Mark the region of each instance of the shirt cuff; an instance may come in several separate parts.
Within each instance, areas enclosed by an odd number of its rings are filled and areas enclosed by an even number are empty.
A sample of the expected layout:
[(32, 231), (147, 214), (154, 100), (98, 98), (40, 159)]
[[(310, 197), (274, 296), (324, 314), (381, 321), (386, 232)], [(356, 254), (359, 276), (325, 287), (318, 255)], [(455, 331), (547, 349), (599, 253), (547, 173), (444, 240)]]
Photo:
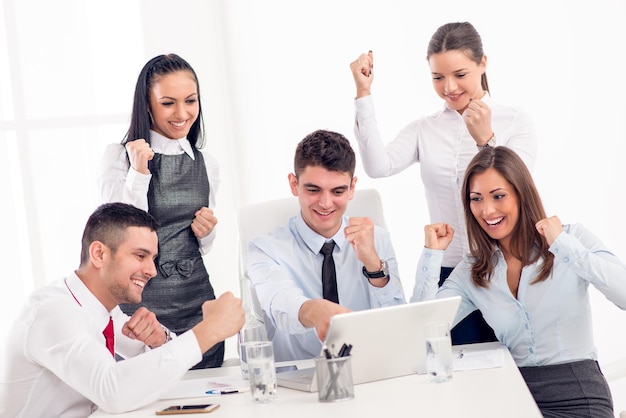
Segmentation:
[(376, 300), (378, 303), (378, 307), (392, 306), (400, 303), (404, 303), (405, 299), (402, 288), (398, 287), (393, 279), (390, 276), (388, 284), (381, 288), (373, 286), (370, 283), (369, 289), (371, 300)]
[(354, 100), (355, 106), (355, 120), (360, 121), (370, 118), (374, 116), (374, 107), (373, 102), (372, 95), (368, 95)]
[(126, 179), (126, 185), (128, 189), (134, 192), (147, 192), (150, 182), (152, 174), (143, 174), (138, 172), (134, 168), (130, 167)]
[(212, 229), (211, 233), (206, 236), (202, 238), (198, 238), (199, 247), (200, 251), (203, 256), (208, 254), (210, 251), (213, 245), (213, 243), (216, 237), (216, 229), (217, 225), (215, 225), (213, 231)]

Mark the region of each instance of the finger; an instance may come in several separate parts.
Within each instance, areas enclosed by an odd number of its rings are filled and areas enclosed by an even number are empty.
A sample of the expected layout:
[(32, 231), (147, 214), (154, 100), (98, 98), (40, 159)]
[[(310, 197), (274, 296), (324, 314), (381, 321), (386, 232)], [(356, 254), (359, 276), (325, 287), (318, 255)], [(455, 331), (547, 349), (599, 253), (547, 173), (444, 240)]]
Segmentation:
[(372, 50), (369, 50), (367, 56), (369, 60), (369, 70), (367, 74), (368, 77), (372, 74), (373, 70), (374, 62), (373, 58), (373, 54)]
[(540, 235), (545, 236), (545, 225), (543, 221), (538, 221), (535, 226), (537, 230), (540, 234)]
[(360, 73), (365, 76), (369, 76), (371, 72), (372, 62), (373, 64), (371, 57), (367, 54), (361, 54), (357, 60), (352, 63), (351, 68), (354, 73)]
[(134, 334), (128, 326), (128, 322), (126, 322), (123, 326), (121, 331), (123, 335), (124, 335), (132, 339), (135, 339), (136, 336)]
[(197, 228), (208, 231), (212, 230), (215, 226), (216, 222), (216, 219), (215, 219), (196, 217), (192, 222), (192, 226), (194, 226)]
[[(146, 321), (146, 318), (150, 319), (150, 315), (155, 315), (146, 308), (142, 306), (131, 316), (125, 325), (134, 333), (137, 334), (139, 330), (143, 329), (139, 324), (144, 321)], [(153, 317), (156, 318), (156, 316)]]

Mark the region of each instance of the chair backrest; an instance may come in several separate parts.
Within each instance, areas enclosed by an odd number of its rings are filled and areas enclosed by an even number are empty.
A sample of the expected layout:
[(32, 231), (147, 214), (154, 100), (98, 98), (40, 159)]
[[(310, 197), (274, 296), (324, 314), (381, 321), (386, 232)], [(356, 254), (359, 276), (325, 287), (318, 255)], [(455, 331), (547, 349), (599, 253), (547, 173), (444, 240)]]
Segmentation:
[[(240, 282), (240, 290), (243, 303), (246, 310), (247, 320), (255, 319), (264, 323), (263, 313), (246, 272), (245, 265), (245, 260), (248, 244), (251, 239), (270, 232), (274, 229), (287, 223), (288, 219), (296, 215), (300, 210), (297, 197), (292, 197), (277, 199), (245, 206), (240, 209), (238, 215), (239, 242), (240, 251), (239, 260)], [(380, 195), (376, 189), (357, 189), (352, 200), (348, 204), (346, 212), (347, 216), (370, 217), (376, 225), (386, 228), (383, 212), (382, 201)]]

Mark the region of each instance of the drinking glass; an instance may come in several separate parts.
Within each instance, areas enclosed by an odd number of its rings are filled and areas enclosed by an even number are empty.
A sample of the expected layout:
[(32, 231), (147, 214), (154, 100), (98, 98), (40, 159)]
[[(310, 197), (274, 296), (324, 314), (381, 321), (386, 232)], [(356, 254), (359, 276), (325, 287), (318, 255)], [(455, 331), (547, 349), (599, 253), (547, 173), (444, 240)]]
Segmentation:
[(277, 385), (273, 346), (272, 341), (257, 341), (245, 343), (245, 348), (247, 359), (251, 392), (253, 402), (260, 403), (270, 402), (276, 398), (277, 390)]
[(248, 380), (248, 369), (246, 352), (244, 344), (255, 341), (267, 341), (267, 336), (264, 324), (259, 322), (252, 322), (244, 325), (238, 334), (238, 341), (239, 353), (242, 377)]
[(426, 368), (427, 372), (430, 377), (430, 381), (438, 383), (446, 382), (452, 379), (453, 364), (452, 353), (452, 347), (450, 333), (450, 327), (448, 323), (429, 323), (425, 324), (426, 358)]

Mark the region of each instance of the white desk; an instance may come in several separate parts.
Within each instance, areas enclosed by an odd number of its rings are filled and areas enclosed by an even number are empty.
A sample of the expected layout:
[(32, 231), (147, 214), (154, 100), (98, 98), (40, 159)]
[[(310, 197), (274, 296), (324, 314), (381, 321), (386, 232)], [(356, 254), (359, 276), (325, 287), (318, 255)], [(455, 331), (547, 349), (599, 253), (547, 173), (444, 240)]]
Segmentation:
[[(249, 392), (219, 396), (159, 401), (135, 411), (115, 416), (130, 417), (155, 417), (155, 411), (176, 404), (204, 403), (217, 402), (222, 406), (206, 417), (216, 418), (223, 417), (287, 418), (362, 417), (419, 417), (490, 418), (525, 418), (542, 417), (528, 389), (508, 351), (505, 355), (505, 366), (501, 368), (456, 372), (451, 382), (440, 384), (430, 383), (426, 375), (412, 375), (364, 384), (355, 385), (355, 399), (332, 403), (319, 403), (317, 393), (310, 393), (279, 387), (277, 401), (266, 404), (253, 404)], [(240, 374), (239, 366), (225, 368), (188, 371), (187, 377), (192, 378)], [(499, 342), (461, 346), (465, 351), (499, 345)], [(113, 416), (101, 411), (96, 411), (91, 418)], [(191, 415), (200, 417), (205, 415)]]

